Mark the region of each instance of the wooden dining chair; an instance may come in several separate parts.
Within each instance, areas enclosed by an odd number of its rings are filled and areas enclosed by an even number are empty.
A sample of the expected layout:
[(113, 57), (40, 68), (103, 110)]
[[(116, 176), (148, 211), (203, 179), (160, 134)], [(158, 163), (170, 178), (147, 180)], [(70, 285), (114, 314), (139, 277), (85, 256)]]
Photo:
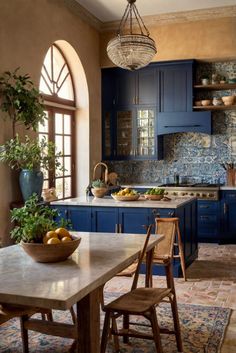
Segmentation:
[[(154, 340), (157, 353), (163, 353), (160, 333), (175, 334), (179, 353), (183, 351), (178, 314), (176, 300), (173, 300), (172, 286), (170, 285), (166, 288), (138, 287), (139, 270), (145, 255), (151, 232), (151, 226), (148, 226), (147, 233), (144, 245), (140, 256), (130, 292), (126, 293), (108, 304), (104, 305), (102, 300), (102, 308), (105, 312), (105, 316), (101, 342), (101, 353), (105, 353), (108, 339), (110, 334), (115, 337), (119, 336), (123, 336), (125, 342), (128, 342), (129, 337), (133, 337)], [(156, 311), (156, 307), (165, 299), (169, 299), (171, 305), (173, 317), (174, 329), (169, 331), (167, 328), (159, 328), (159, 326)], [(142, 332), (136, 329), (130, 329), (131, 324), (137, 326), (139, 324), (130, 322), (130, 315), (142, 316), (149, 320), (152, 330), (151, 334)], [(118, 329), (116, 320), (123, 315), (123, 325), (122, 329)], [(151, 268), (151, 264), (152, 256), (146, 256), (148, 272)], [(119, 351), (119, 341), (115, 339), (115, 350)], [(172, 236), (174, 239), (174, 225), (172, 225)], [(151, 283), (151, 276), (149, 272), (149, 283)], [(167, 270), (171, 272), (171, 267)]]
[[(165, 218), (159, 218), (159, 217), (155, 219), (155, 234), (165, 234), (165, 241), (162, 242), (156, 247), (154, 252), (153, 263), (165, 265), (167, 260), (172, 262), (176, 257), (180, 259), (181, 268), (184, 280), (186, 281), (187, 279), (185, 263), (183, 247), (180, 231), (179, 224), (179, 217)], [(174, 226), (174, 230), (175, 234), (173, 240), (172, 233), (172, 228), (171, 224), (175, 225)], [(177, 247), (177, 255), (175, 250)]]
[(51, 310), (37, 308), (33, 307), (17, 305), (4, 304), (0, 304), (0, 325), (16, 317), (19, 317), (20, 321), (21, 331), (22, 342), (23, 348), (23, 353), (27, 353), (29, 352), (28, 343), (28, 335), (27, 330), (25, 330), (23, 323), (24, 319), (28, 318), (37, 313), (41, 313), (42, 317), (42, 320), (46, 320), (53, 321), (52, 313)]

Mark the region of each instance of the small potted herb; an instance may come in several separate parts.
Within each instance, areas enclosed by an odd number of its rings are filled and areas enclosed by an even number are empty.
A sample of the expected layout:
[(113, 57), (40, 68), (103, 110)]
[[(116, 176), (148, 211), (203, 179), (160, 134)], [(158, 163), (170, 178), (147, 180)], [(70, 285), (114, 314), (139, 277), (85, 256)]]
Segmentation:
[(92, 181), (92, 186), (91, 191), (92, 193), (95, 197), (100, 198), (104, 197), (107, 192), (108, 188), (107, 189), (107, 184), (103, 181), (101, 179), (97, 179), (97, 180)]

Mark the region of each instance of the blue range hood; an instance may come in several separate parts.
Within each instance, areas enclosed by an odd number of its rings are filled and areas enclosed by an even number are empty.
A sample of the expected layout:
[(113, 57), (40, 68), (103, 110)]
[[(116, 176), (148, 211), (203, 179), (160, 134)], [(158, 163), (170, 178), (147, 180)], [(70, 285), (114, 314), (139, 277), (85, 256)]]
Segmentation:
[(174, 133), (187, 132), (192, 132), (210, 134), (212, 133), (211, 122), (211, 111), (204, 111), (202, 112), (172, 112), (158, 113), (157, 120), (157, 135), (161, 135)]

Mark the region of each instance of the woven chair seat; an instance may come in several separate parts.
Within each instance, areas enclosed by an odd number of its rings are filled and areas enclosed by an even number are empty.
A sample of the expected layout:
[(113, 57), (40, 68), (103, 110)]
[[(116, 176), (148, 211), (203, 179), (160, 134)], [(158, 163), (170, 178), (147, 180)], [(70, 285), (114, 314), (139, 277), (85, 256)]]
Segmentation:
[(163, 298), (164, 298), (170, 295), (171, 290), (166, 288), (137, 288), (121, 296), (109, 304), (104, 307), (105, 311), (110, 310), (122, 312), (122, 311), (132, 313), (144, 313), (149, 311), (150, 307), (154, 306), (161, 302)]

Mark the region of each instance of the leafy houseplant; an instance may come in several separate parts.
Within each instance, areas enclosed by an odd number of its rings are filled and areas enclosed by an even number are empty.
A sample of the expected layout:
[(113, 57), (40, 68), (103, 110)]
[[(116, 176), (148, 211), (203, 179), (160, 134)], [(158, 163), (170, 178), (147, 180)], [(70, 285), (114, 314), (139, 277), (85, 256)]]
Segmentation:
[(0, 94), (1, 100), (0, 105), (0, 109), (8, 114), (12, 122), (12, 126), (13, 138), (16, 134), (16, 124), (24, 124), (27, 129), (32, 128), (36, 131), (39, 122), (43, 124), (45, 116), (44, 107), (42, 97), (40, 93), (31, 80), (29, 74), (22, 75), (18, 74), (19, 67), (12, 73), (8, 71), (4, 72), (2, 76), (0, 76)]
[(43, 179), (43, 173), (41, 170), (49, 171), (55, 168), (61, 170), (63, 170), (59, 159), (62, 153), (56, 153), (55, 146), (53, 142), (47, 142), (45, 138), (41, 139), (40, 141), (36, 139), (32, 140), (27, 136), (25, 136), (25, 141), (20, 141), (19, 137), (17, 134), (16, 137), (8, 141), (3, 145), (0, 146), (0, 161), (8, 164), (12, 169), (21, 170), (20, 177), (20, 185), (24, 200), (27, 200), (35, 191), (40, 196), (42, 191)]
[(63, 219), (61, 221), (59, 225), (56, 220), (60, 215), (57, 209), (53, 209), (48, 206), (43, 205), (39, 203), (38, 195), (34, 194), (26, 201), (24, 206), (20, 208), (14, 208), (11, 212), (11, 221), (16, 223), (16, 225), (11, 232), (11, 238), (15, 240), (18, 244), (21, 240), (27, 242), (33, 242), (40, 243), (47, 232), (51, 230), (54, 230), (58, 227), (65, 227), (67, 222)]

